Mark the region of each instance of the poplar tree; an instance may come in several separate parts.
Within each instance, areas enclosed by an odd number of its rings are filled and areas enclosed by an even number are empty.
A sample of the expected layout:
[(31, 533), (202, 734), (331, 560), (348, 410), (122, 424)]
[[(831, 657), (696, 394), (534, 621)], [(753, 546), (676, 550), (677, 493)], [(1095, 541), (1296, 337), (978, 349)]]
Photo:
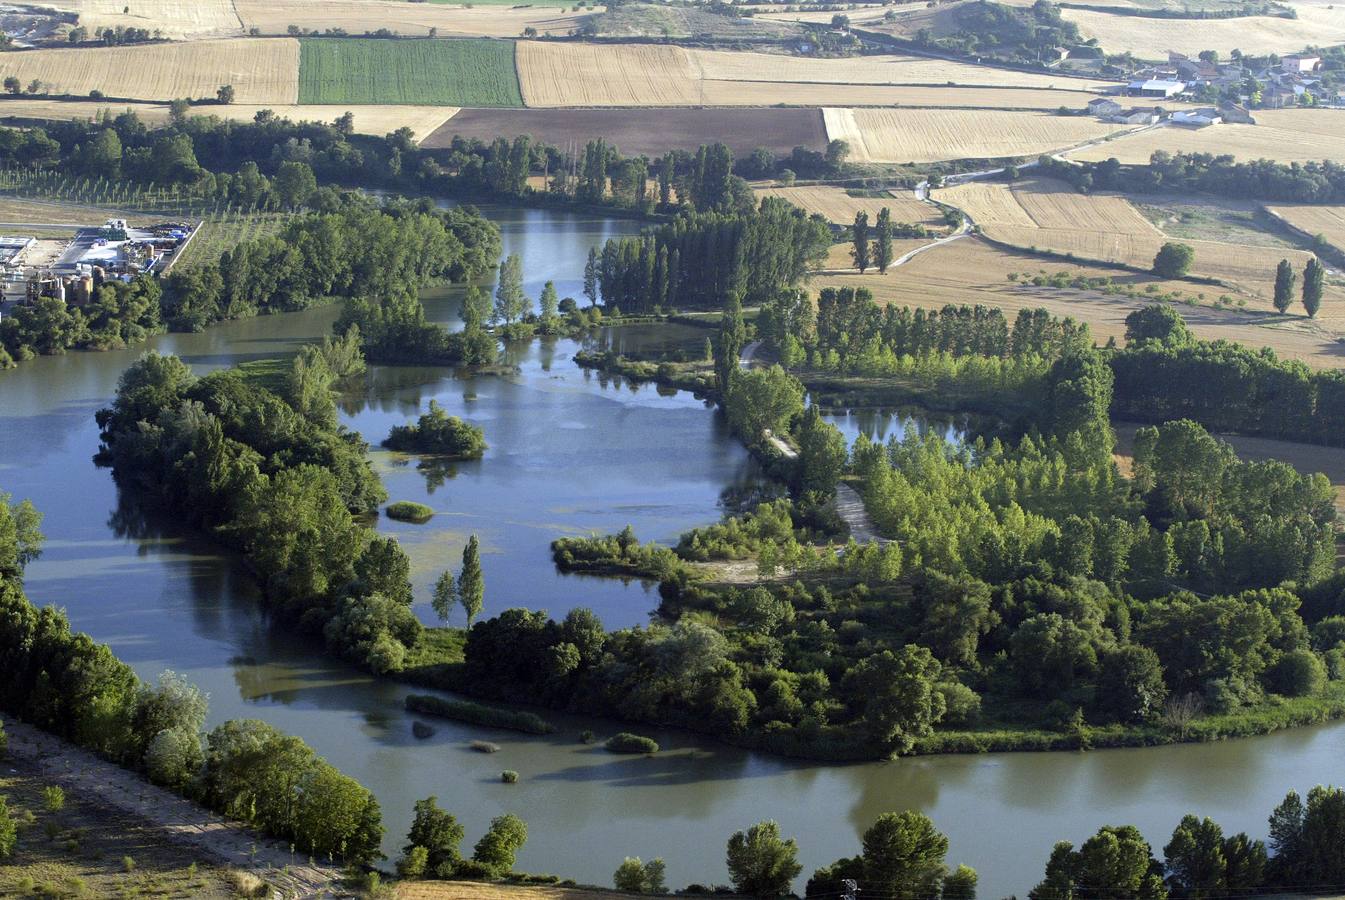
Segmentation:
[(484, 604), (484, 578), (480, 563), (479, 541), (474, 533), (471, 535), (463, 553), (461, 570), (457, 580), (456, 591), (458, 601), (466, 611), (469, 629), (473, 619), (482, 611)]
[(856, 214), (853, 226), (853, 243), (852, 256), (860, 274), (863, 274), (870, 264), (869, 226), (867, 213), (862, 211)]
[(1302, 299), (1303, 305), (1309, 317), (1314, 317), (1320, 308), (1323, 294), (1324, 268), (1317, 258), (1313, 256), (1305, 266), (1302, 293)]
[(599, 267), (597, 249), (590, 247), (584, 271), (583, 292), (588, 299), (591, 306), (595, 306), (597, 301), (598, 285), (598, 273)]
[(889, 208), (883, 207), (878, 214), (876, 224), (874, 242), (874, 262), (880, 273), (885, 274), (893, 260), (892, 241), (892, 232)]
[(516, 254), (509, 254), (501, 265), (498, 285), (496, 290), (494, 312), (493, 318), (497, 321), (502, 319), (508, 324), (522, 318), (528, 308), (528, 299), (523, 289), (521, 258)]
[(1297, 277), (1289, 260), (1283, 258), (1277, 266), (1275, 282), (1273, 303), (1275, 308), (1282, 313), (1286, 312), (1292, 303), (1295, 284)]
[(722, 313), (719, 333), (715, 348), (716, 353), (715, 360), (716, 383), (722, 395), (727, 391), (731, 377), (739, 365), (739, 355), (745, 343), (745, 328), (739, 295), (735, 292), (730, 292)]
[(446, 623), (457, 600), (455, 582), (451, 571), (445, 570), (438, 579), (433, 592), (432, 607), (440, 620)]

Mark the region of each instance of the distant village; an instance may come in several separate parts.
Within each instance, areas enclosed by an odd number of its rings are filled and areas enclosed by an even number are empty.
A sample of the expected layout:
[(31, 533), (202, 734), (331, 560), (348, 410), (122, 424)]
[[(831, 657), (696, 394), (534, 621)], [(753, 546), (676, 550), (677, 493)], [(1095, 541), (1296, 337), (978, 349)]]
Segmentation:
[[(1325, 89), (1320, 75), (1321, 57), (1309, 55), (1291, 55), (1280, 58), (1277, 63), (1252, 70), (1239, 60), (1222, 63), (1211, 53), (1197, 58), (1169, 51), (1168, 63), (1140, 70), (1130, 82), (1108, 90), (1105, 95), (1089, 102), (1083, 112), (1114, 124), (1151, 125), (1166, 122), (1173, 125), (1201, 128), (1227, 123), (1256, 125), (1253, 109), (1281, 109), (1303, 105), (1305, 96), (1316, 106), (1345, 106), (1345, 92)], [(1171, 110), (1144, 101), (1197, 102), (1213, 96), (1222, 98), (1207, 106)], [(1239, 102), (1231, 101), (1229, 97), (1237, 95)]]
[(4, 304), (30, 303), (42, 297), (56, 298), (72, 306), (83, 306), (91, 301), (99, 285), (110, 280), (128, 281), (142, 274), (162, 274), (170, 268), (195, 234), (196, 225), (170, 222), (133, 229), (124, 219), (109, 219), (102, 227), (79, 228), (72, 238), (56, 239), (17, 235), (0, 235), (0, 287)]

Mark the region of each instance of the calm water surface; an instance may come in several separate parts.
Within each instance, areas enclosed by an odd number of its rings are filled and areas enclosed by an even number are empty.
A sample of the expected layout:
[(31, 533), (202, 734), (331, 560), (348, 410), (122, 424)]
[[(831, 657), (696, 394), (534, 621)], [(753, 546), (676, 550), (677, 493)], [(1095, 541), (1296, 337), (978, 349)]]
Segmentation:
[[(469, 847), (494, 815), (513, 810), (530, 822), (530, 836), (518, 866), (607, 885), (623, 856), (665, 857), (671, 884), (726, 881), (722, 849), (729, 833), (770, 817), (799, 839), (805, 871), (858, 850), (858, 833), (885, 810), (924, 809), (951, 838), (950, 860), (978, 868), (984, 897), (1027, 892), (1057, 839), (1081, 840), (1102, 824), (1137, 823), (1160, 848), (1185, 811), (1212, 815), (1227, 828), (1265, 835), (1265, 816), (1287, 789), (1344, 780), (1345, 726), (1328, 726), (1215, 745), (1071, 754), (986, 755), (826, 767), (769, 758), (673, 734), (656, 735), (671, 750), (654, 759), (615, 757), (576, 741), (581, 728), (610, 734), (615, 724), (558, 718), (559, 734), (540, 739), (437, 722), (433, 739), (416, 741), (400, 702), (407, 690), (343, 667), (291, 634), (268, 626), (249, 578), (215, 547), (120, 508), (111, 476), (89, 461), (98, 444), (93, 412), (111, 399), (118, 375), (144, 350), (40, 359), (0, 375), (0, 489), (31, 499), (46, 513), (47, 553), (29, 569), (28, 590), (34, 601), (65, 606), (75, 626), (108, 643), (146, 678), (172, 667), (211, 693), (211, 721), (256, 716), (303, 737), (334, 763), (375, 790), (384, 808), (390, 856), (398, 850), (415, 800), (433, 793), (467, 825)], [(556, 615), (580, 604), (595, 609), (611, 628), (646, 622), (658, 595), (642, 583), (559, 576), (549, 561), (548, 543), (557, 536), (634, 526), (641, 537), (664, 540), (718, 517), (720, 492), (760, 478), (751, 459), (695, 397), (609, 382), (572, 364), (577, 343), (559, 339), (509, 350), (516, 376), (460, 378), (443, 369), (373, 369), (364, 392), (345, 398), (344, 420), (374, 442), (433, 400), (485, 428), (491, 448), (482, 460), (435, 471), (379, 449), (373, 456), (393, 498), (426, 501), (437, 513), (425, 527), (381, 522), (411, 553), (420, 612), (428, 620), (429, 586), (442, 568), (455, 565), (469, 533), (482, 539), (490, 614), (513, 604), (546, 608)], [(563, 296), (577, 294), (586, 249), (635, 224), (544, 212), (497, 210), (509, 251), (523, 252), (530, 295), (552, 278)], [(162, 336), (151, 346), (181, 355), (202, 371), (287, 350), (327, 332), (334, 309), (224, 324), (204, 334)], [(956, 433), (959, 422), (920, 422), (898, 412), (835, 412), (832, 417), (849, 436), (889, 437), (910, 425)], [(696, 351), (705, 332), (672, 327), (615, 330), (597, 339), (617, 345)], [(453, 290), (427, 296), (431, 317), (450, 322), (457, 306)], [(465, 742), (483, 736), (504, 746), (495, 756), (471, 753)], [(499, 784), (502, 769), (520, 771), (521, 784)]]

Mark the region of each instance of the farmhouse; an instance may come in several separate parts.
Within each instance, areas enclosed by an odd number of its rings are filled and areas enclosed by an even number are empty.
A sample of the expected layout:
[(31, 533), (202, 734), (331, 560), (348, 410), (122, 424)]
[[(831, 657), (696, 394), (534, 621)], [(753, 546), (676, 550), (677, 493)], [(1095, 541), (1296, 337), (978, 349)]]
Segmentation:
[(1086, 105), (1086, 113), (1105, 118), (1119, 114), (1123, 108), (1120, 104), (1108, 98), (1096, 98)]
[(1181, 93), (1186, 87), (1185, 83), (1173, 80), (1148, 79), (1150, 80), (1134, 81), (1127, 85), (1126, 93), (1131, 96), (1160, 98), (1169, 99)]
[(1195, 127), (1207, 127), (1222, 122), (1222, 118), (1218, 110), (1213, 107), (1204, 107), (1191, 110), (1184, 110), (1173, 113), (1170, 118), (1171, 124)]
[(1118, 112), (1110, 116), (1106, 117), (1106, 121), (1119, 124), (1140, 125), (1148, 125), (1157, 123), (1162, 117), (1164, 110), (1160, 107), (1136, 107)]
[(1320, 56), (1292, 55), (1281, 58), (1280, 67), (1282, 72), (1290, 74), (1302, 74), (1314, 72), (1320, 67), (1321, 61)]

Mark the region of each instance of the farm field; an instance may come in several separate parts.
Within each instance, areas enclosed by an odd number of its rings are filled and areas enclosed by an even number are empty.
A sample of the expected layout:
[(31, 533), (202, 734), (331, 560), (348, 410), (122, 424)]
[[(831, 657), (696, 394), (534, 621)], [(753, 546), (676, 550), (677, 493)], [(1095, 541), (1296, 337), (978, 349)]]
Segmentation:
[(983, 109), (1012, 109), (1054, 111), (1063, 106), (1078, 108), (1085, 106), (1095, 95), (1080, 91), (1022, 88), (910, 86), (892, 85), (855, 85), (824, 83), (798, 83), (708, 80), (702, 83), (704, 103), (715, 105), (773, 105), (781, 103), (803, 106), (886, 106)]
[(247, 241), (277, 234), (290, 216), (284, 213), (270, 212), (245, 213), (237, 212), (216, 214), (203, 220), (198, 232), (192, 239), (185, 252), (173, 263), (174, 269), (206, 264), (217, 262), (224, 253)]
[(722, 142), (741, 155), (762, 146), (778, 156), (788, 155), (796, 145), (819, 151), (825, 148), (827, 140), (819, 109), (707, 109), (673, 108), (669, 109), (466, 109), (451, 118), (421, 143), (426, 148), (448, 147), (454, 135), (491, 141), (495, 136), (527, 134), (556, 146), (602, 138), (629, 154), (660, 155), (670, 149), (693, 150), (705, 143)]
[(1265, 207), (1268, 212), (1284, 220), (1294, 227), (1311, 235), (1323, 235), (1328, 242), (1339, 251), (1345, 252), (1345, 207), (1338, 205), (1328, 206), (1304, 204), (1297, 205), (1269, 205)]
[(1136, 209), (1167, 235), (1184, 240), (1209, 240), (1255, 246), (1295, 249), (1302, 245), (1285, 237), (1263, 213), (1261, 205), (1253, 201), (1241, 201), (1209, 196), (1179, 195), (1163, 195), (1158, 197), (1130, 198)]
[(102, 225), (109, 217), (124, 218), (133, 226), (146, 223), (152, 217), (121, 210), (97, 206), (28, 199), (4, 195), (0, 195), (0, 227), (8, 228), (20, 224), (91, 226)]
[(135, 0), (129, 4), (126, 0), (42, 0), (40, 6), (79, 14), (79, 23), (89, 29), (91, 34), (102, 28), (130, 27), (161, 31), (166, 38), (178, 40), (237, 36), (244, 33), (243, 24), (232, 0)]
[(177, 98), (213, 98), (220, 85), (233, 84), (238, 103), (292, 104), (298, 101), (299, 42), (291, 39), (238, 39), (192, 43), (152, 44), (102, 48), (36, 50), (0, 55), (0, 78), (16, 75), (23, 84), (39, 79), (51, 94), (86, 95), (97, 89), (111, 98), (168, 101)]
[(723, 80), (855, 84), (878, 84), (944, 86), (950, 85), (1062, 89), (1087, 91), (1106, 85), (1102, 80), (1013, 71), (932, 58), (894, 54), (830, 59), (811, 58), (753, 52), (695, 49), (687, 49), (687, 54), (695, 69), (706, 80)]
[(1203, 20), (1147, 18), (1076, 9), (1061, 9), (1062, 17), (1078, 25), (1085, 38), (1096, 37), (1108, 53), (1130, 52), (1144, 59), (1165, 57), (1167, 49), (1193, 55), (1203, 50), (1215, 50), (1225, 55), (1236, 48), (1248, 54), (1291, 53), (1310, 45), (1327, 45), (1345, 42), (1345, 7), (1304, 6), (1297, 9), (1297, 19), (1263, 16)]
[(757, 187), (754, 191), (759, 198), (769, 196), (780, 197), (812, 214), (818, 214), (836, 224), (850, 225), (858, 212), (867, 212), (872, 223), (882, 208), (888, 208), (894, 223), (922, 224), (931, 227), (943, 226), (945, 222), (935, 206), (915, 199), (910, 192), (882, 197), (851, 197), (844, 188), (830, 186), (794, 186), (790, 187)]
[(757, 17), (738, 17), (726, 16), (688, 6), (676, 6), (660, 2), (648, 3), (629, 3), (610, 8), (595, 19), (596, 31), (604, 37), (630, 38), (635, 37), (670, 38), (685, 38), (709, 36), (716, 40), (735, 41), (783, 41), (804, 34), (800, 27), (786, 21)]
[(514, 64), (514, 43), (484, 39), (440, 41), (406, 41), (305, 38), (299, 42), (302, 51), (298, 75), (298, 102), (305, 104), (398, 104), (496, 107), (523, 105)]
[[(1046, 260), (996, 247), (975, 237), (954, 241), (914, 257), (910, 262), (883, 275), (831, 274), (814, 276), (810, 287), (868, 287), (879, 302), (934, 308), (949, 304), (986, 304), (1001, 308), (1010, 319), (1021, 309), (1044, 307), (1057, 316), (1069, 316), (1088, 323), (1096, 340), (1124, 339), (1124, 317), (1147, 301), (1093, 291), (1044, 288), (1008, 282), (1008, 273), (1066, 273), (1111, 277), (1115, 283), (1142, 291), (1151, 283), (1159, 292), (1180, 291), (1189, 295), (1195, 286), (1188, 283), (1165, 281), (1152, 276), (1101, 266)], [(1323, 322), (1314, 324), (1300, 316), (1289, 317), (1178, 304), (1173, 306), (1197, 335), (1207, 340), (1226, 339), (1256, 347), (1269, 346), (1282, 356), (1301, 360), (1314, 368), (1336, 368), (1345, 363), (1345, 347)]]
[(543, 34), (567, 34), (587, 18), (591, 11), (572, 13), (556, 8), (557, 3), (522, 6), (515, 4), (471, 4), (475, 8), (396, 0), (252, 0), (235, 0), (245, 30), (256, 28), (262, 34), (286, 34), (289, 26), (318, 30), (341, 28), (352, 34), (360, 34), (385, 28), (401, 35), (426, 36), (435, 27), (439, 36), (517, 37), (528, 26)]
[(575, 888), (492, 884), (480, 882), (446, 882), (424, 880), (399, 882), (394, 889), (395, 900), (619, 900), (641, 896), (609, 890), (590, 890)]
[(1091, 118), (1000, 111), (828, 108), (823, 110), (829, 139), (843, 139), (850, 143), (852, 160), (863, 162), (925, 162), (950, 159), (1020, 157), (1054, 151), (1123, 130), (1128, 127), (1099, 122)]
[(1345, 110), (1287, 109), (1289, 110), (1255, 110), (1256, 125), (1227, 124), (1201, 129), (1189, 129), (1175, 126), (1153, 129), (1068, 154), (1072, 158), (1084, 161), (1099, 161), (1114, 157), (1123, 163), (1147, 164), (1154, 151), (1225, 154), (1244, 160), (1268, 158), (1284, 163), (1320, 161), (1330, 159), (1338, 162), (1345, 161)]
[[(1019, 247), (1049, 250), (1090, 259), (1148, 268), (1159, 248), (1170, 238), (1141, 215), (1125, 198), (1114, 195), (1077, 193), (1066, 184), (1048, 179), (1032, 179), (1009, 185), (1001, 182), (968, 184), (937, 192), (936, 198), (964, 210), (989, 238)], [(1198, 240), (1184, 240), (1196, 250), (1191, 273), (1219, 278), (1251, 298), (1259, 298), (1255, 305), (1268, 309), (1276, 264), (1286, 257), (1300, 270), (1311, 254), (1297, 250)], [(1216, 295), (1228, 289), (1212, 286), (1194, 289)], [(1338, 289), (1328, 287), (1328, 298), (1343, 299)]]
[(613, 45), (520, 41), (517, 45), (517, 68), (523, 98), (529, 107), (596, 106), (683, 106), (703, 103), (699, 80), (685, 50), (676, 46), (639, 44)]

